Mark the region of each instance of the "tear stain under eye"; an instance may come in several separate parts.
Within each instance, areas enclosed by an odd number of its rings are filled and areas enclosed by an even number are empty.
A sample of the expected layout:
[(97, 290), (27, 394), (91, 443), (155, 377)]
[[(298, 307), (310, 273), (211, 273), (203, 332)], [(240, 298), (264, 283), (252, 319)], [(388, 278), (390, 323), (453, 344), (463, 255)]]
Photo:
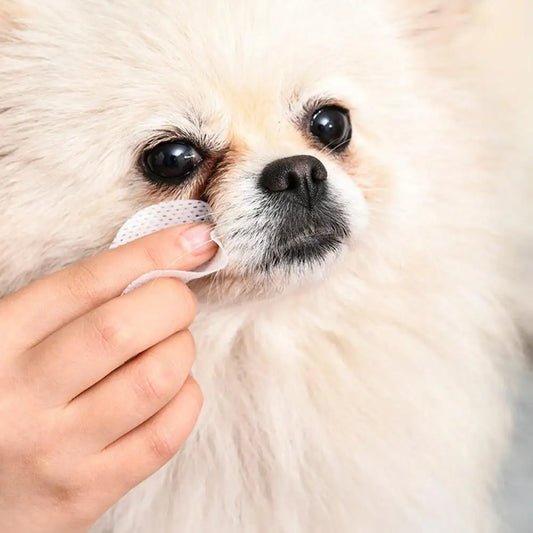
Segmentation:
[(239, 158), (236, 156), (236, 152), (228, 150), (225, 154), (216, 159), (211, 172), (204, 185), (205, 185), (200, 197), (199, 198), (208, 204), (212, 204), (217, 186), (219, 186), (224, 179), (224, 177), (230, 173), (236, 166)]
[[(128, 219), (118, 232), (109, 249), (113, 249), (139, 238), (176, 225), (197, 222), (208, 222), (212, 220), (211, 211), (207, 203), (197, 200), (174, 200), (156, 204), (143, 209)], [(138, 278), (128, 285), (123, 293), (123, 295), (153, 280), (164, 277), (178, 278), (186, 283), (212, 274), (226, 267), (228, 262), (227, 255), (216, 236), (213, 232), (212, 238), (219, 246), (218, 252), (211, 260), (192, 271), (183, 271), (171, 269), (151, 271)], [(177, 257), (173, 263), (177, 262), (187, 254)]]
[(162, 183), (150, 183), (148, 186), (148, 193), (155, 203), (164, 201), (185, 200), (197, 200), (206, 201), (205, 190), (208, 184), (216, 164), (213, 159), (206, 159), (201, 163), (201, 167), (192, 173), (183, 183), (179, 184), (170, 185)]

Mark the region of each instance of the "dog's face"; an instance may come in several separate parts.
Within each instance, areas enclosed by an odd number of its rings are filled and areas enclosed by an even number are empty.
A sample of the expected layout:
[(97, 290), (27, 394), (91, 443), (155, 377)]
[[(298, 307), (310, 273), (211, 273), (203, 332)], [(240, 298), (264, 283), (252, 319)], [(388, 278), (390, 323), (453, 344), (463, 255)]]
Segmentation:
[[(10, 133), (0, 141), (0, 173), (4, 184), (3, 209), (19, 222), (17, 242), (37, 250), (27, 266), (28, 272), (41, 272), (59, 267), (108, 244), (117, 228), (138, 208), (168, 198), (202, 198), (212, 205), (218, 233), (230, 257), (230, 266), (214, 280), (264, 293), (323, 275), (348, 252), (380, 239), (378, 231), (400, 231), (407, 221), (416, 219), (416, 195), (420, 184), (403, 165), (416, 146), (411, 123), (423, 114), (412, 91), (408, 52), (396, 36), (380, 1), (367, 5), (346, 0), (331, 5), (318, 0), (261, 2), (184, 0), (109, 2), (103, 0), (46, 2), (23, 0), (7, 4), (11, 18), (4, 21), (0, 66), (0, 130)], [(40, 223), (25, 228), (21, 211), (28, 202)]]
[[(368, 214), (363, 192), (355, 179), (357, 163), (352, 117), (355, 107), (349, 84), (332, 78), (333, 73), (321, 69), (318, 62), (309, 60), (306, 53), (289, 63), (290, 68), (278, 66), (281, 57), (265, 58), (259, 72), (257, 62), (263, 55), (274, 54), (266, 47), (250, 57), (244, 49), (224, 65), (222, 57), (186, 58), (185, 73), (172, 87), (181, 95), (179, 99), (169, 97), (173, 104), (160, 114), (164, 121), (144, 132), (135, 152), (135, 175), (153, 193), (161, 197), (202, 198), (212, 206), (216, 224), (216, 231), (230, 257), (230, 267), (220, 278), (244, 280), (258, 289), (268, 285), (278, 289), (323, 273), (350, 243), (354, 243), (366, 227)], [(213, 67), (197, 73), (198, 65), (211, 60)], [(166, 97), (160, 104), (167, 106)]]

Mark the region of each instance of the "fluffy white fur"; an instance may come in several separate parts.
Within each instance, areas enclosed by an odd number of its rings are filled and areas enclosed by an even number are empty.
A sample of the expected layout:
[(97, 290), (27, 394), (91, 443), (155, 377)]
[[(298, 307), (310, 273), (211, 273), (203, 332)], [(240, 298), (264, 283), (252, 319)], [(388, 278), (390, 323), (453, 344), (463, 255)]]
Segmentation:
[[(123, 221), (141, 206), (186, 192), (157, 190), (147, 184), (134, 165), (139, 147), (162, 128), (175, 127), (207, 127), (220, 145), (231, 144), (231, 162), (215, 187), (213, 203), (222, 234), (230, 235), (254, 207), (253, 190), (245, 179), (274, 158), (308, 152), (324, 159), (339, 197), (365, 221), (340, 257), (312, 276), (304, 271), (266, 278), (244, 272), (262, 238), (256, 234), (252, 245), (226, 238), (235, 265), (208, 287), (197, 287), (204, 303), (193, 330), (199, 347), (195, 374), (204, 391), (205, 405), (197, 429), (180, 454), (168, 465), (128, 495), (93, 528), (96, 533), (246, 532), (487, 533), (498, 529), (491, 499), (510, 424), (508, 377), (520, 355), (515, 316), (528, 324), (531, 310), (516, 297), (528, 290), (515, 273), (523, 267), (532, 225), (527, 222), (526, 165), (522, 143), (529, 133), (512, 107), (526, 95), (509, 99), (508, 85), (493, 86), (495, 68), (474, 45), (488, 20), (503, 20), (475, 2), (437, 2), (419, 12), (420, 2), (291, 0), (270, 2), (186, 0), (136, 1), (74, 0), (0, 0), (0, 291), (5, 294), (38, 277), (106, 247)], [(351, 109), (355, 138), (343, 162), (310, 147), (287, 117), (309, 94), (339, 98)], [(516, 13), (521, 2), (499, 2)]]

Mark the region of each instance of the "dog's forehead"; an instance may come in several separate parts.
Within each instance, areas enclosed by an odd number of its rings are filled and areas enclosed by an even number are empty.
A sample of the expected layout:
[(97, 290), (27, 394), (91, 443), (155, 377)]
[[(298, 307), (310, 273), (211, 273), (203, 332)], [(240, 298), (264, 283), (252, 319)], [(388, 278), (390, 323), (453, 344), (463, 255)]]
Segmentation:
[(209, 0), (114, 0), (58, 0), (52, 4), (35, 0), (20, 0), (21, 5), (27, 5), (31, 31), (38, 29), (29, 38), (53, 44), (60, 54), (49, 64), (40, 62), (39, 67), (51, 70), (50, 80), (68, 77), (70, 84), (80, 87), (80, 96), (85, 96), (89, 85), (103, 96), (123, 102), (125, 96), (132, 106), (140, 99), (145, 108), (160, 105), (164, 100), (170, 104), (199, 100), (203, 108), (219, 106), (223, 102), (239, 107), (255, 94), (255, 105), (265, 108), (267, 94), (287, 99), (318, 81), (338, 72), (346, 73), (362, 64), (360, 71), (364, 72), (386, 63), (379, 60), (380, 47), (387, 30), (378, 11), (367, 3), (338, 0), (333, 5), (323, 0), (270, 0), (266, 2), (251, 2), (247, 0), (226, 0), (220, 3)]
[(298, 1), (289, 3), (272, 0), (263, 3), (234, 0), (211, 2), (204, 0), (185, 0), (154, 2), (143, 0), (142, 4), (143, 17), (136, 16), (134, 23), (129, 21), (131, 6), (126, 9), (120, 4), (110, 10), (116, 24), (127, 26), (127, 32), (110, 30), (110, 34), (105, 37), (106, 45), (98, 43), (104, 55), (116, 56), (136, 54), (137, 65), (126, 59), (143, 78), (156, 77), (170, 79), (181, 93), (199, 94), (206, 85), (223, 91), (227, 88), (234, 94), (240, 91), (250, 93), (252, 88), (277, 85), (280, 90), (293, 87), (297, 78), (304, 84), (306, 78), (311, 78), (331, 65), (331, 70), (348, 55), (345, 33), (348, 29), (356, 31), (331, 10), (320, 16), (313, 16), (312, 5), (319, 3), (315, 0)]
[(374, 3), (338, 0), (332, 5), (324, 0), (271, 0), (267, 2), (194, 0), (58, 0), (52, 3), (38, 0), (16, 0), (27, 7), (27, 35), (4, 46), (22, 71), (31, 72), (39, 87), (39, 98), (35, 98), (32, 84), (21, 83), (17, 88), (3, 87), (6, 102), (15, 109), (34, 109), (39, 118), (39, 135), (61, 140), (52, 144), (76, 149), (82, 139), (87, 141), (86, 160), (92, 162), (99, 153), (137, 153), (148, 141), (169, 130), (193, 139), (204, 134), (211, 138), (209, 145), (226, 146), (231, 142), (260, 145), (267, 139), (291, 142), (297, 133), (287, 119), (292, 106), (300, 106), (318, 96), (343, 97), (329, 82), (333, 78), (368, 83), (361, 93), (375, 93), (391, 79), (397, 85), (399, 63), (390, 56), (398, 47), (385, 46), (389, 28)]
[[(360, 56), (367, 57), (373, 40), (379, 40), (371, 11), (346, 0), (338, 0), (333, 7), (322, 0), (308, 0), (253, 2), (246, 0), (226, 0), (222, 2), (207, 0), (140, 0), (111, 2), (99, 0), (84, 3), (76, 0), (76, 4), (81, 4), (74, 16), (84, 19), (81, 29), (78, 20), (72, 26), (82, 32), (87, 27), (87, 34), (82, 36), (90, 47), (92, 41), (99, 54), (120, 60), (124, 56), (124, 63), (135, 68), (137, 74), (148, 76), (181, 75), (191, 90), (195, 90), (194, 83), (208, 76), (213, 85), (222, 84), (249, 85), (263, 83), (279, 83), (285, 80), (313, 75), (312, 71), (343, 64), (360, 49)], [(95, 14), (95, 4), (102, 8)]]
[[(341, 0), (333, 7), (321, 0), (252, 2), (245, 0), (228, 0), (224, 2), (212, 2), (208, 0), (165, 0), (158, 2), (135, 0), (133, 10), (131, 3), (118, 2), (108, 3), (100, 15), (111, 21), (107, 32), (97, 31), (98, 45), (103, 62), (109, 62), (109, 70), (102, 81), (123, 92), (127, 82), (131, 105), (160, 111), (161, 115), (187, 116), (209, 127), (225, 131), (237, 123), (264, 122), (266, 117), (276, 117), (304, 95), (311, 96), (315, 87), (326, 87), (324, 80), (357, 67), (358, 60), (352, 56), (359, 50), (363, 61), (369, 61), (374, 41), (379, 41), (370, 10)], [(364, 44), (353, 46), (359, 40)]]

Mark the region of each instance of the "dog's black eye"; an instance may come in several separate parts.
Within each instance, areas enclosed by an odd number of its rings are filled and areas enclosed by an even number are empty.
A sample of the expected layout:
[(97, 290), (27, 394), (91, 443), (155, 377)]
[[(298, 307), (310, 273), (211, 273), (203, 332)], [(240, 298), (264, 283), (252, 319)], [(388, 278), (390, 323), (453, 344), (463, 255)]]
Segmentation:
[(317, 110), (312, 117), (310, 127), (310, 133), (324, 145), (334, 151), (341, 151), (346, 148), (351, 139), (352, 131), (350, 119), (348, 111), (338, 106), (326, 106)]
[(202, 160), (201, 156), (198, 152), (192, 145), (181, 142), (163, 142), (144, 154), (144, 167), (149, 178), (159, 183), (170, 184), (178, 184), (182, 182), (186, 179)]

